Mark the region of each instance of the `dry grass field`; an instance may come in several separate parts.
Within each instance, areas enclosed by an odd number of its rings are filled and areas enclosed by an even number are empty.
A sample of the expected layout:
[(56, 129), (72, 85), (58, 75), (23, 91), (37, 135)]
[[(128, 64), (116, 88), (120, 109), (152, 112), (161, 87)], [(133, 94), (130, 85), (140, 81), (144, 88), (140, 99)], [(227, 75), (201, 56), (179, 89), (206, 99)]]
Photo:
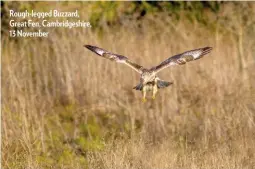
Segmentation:
[[(121, 27), (105, 27), (103, 35), (92, 29), (52, 29), (49, 38), (21, 38), (17, 41), (4, 36), (2, 38), (2, 167), (6, 169), (25, 168), (33, 169), (50, 168), (72, 169), (87, 168), (96, 168), (155, 169), (197, 168), (212, 169), (221, 168), (228, 169), (255, 168), (255, 63), (255, 32), (248, 32), (246, 26), (235, 21), (236, 29), (227, 32), (224, 27), (209, 29), (196, 22), (191, 23), (186, 21), (173, 22), (167, 19), (162, 20), (149, 17), (139, 23), (128, 22)], [(154, 66), (172, 55), (193, 49), (212, 45), (213, 51), (201, 59), (182, 66), (177, 66), (166, 69), (158, 74), (162, 79), (175, 82), (171, 87), (160, 90), (155, 100), (148, 99), (147, 103), (141, 103), (142, 94), (132, 89), (139, 81), (139, 75), (134, 71), (126, 66), (105, 60), (97, 56), (83, 47), (84, 44), (95, 45), (116, 53), (124, 55), (146, 67)], [(254, 16), (249, 18), (254, 24)]]

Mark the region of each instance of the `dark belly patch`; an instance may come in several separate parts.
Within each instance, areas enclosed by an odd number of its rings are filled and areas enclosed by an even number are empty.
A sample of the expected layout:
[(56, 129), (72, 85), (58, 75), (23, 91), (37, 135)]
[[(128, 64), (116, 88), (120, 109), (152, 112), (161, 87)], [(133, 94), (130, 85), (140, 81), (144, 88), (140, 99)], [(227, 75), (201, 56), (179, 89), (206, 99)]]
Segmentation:
[(146, 83), (146, 85), (153, 85), (151, 86), (155, 85), (155, 81), (150, 82)]

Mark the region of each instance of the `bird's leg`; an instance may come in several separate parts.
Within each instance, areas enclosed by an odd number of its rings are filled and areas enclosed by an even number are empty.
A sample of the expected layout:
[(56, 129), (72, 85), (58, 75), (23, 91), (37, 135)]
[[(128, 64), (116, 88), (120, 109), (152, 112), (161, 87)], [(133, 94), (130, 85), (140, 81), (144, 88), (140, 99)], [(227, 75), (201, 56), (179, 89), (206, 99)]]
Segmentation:
[(142, 90), (143, 94), (143, 96), (142, 101), (145, 102), (146, 102), (146, 86), (144, 86)]
[(156, 94), (158, 90), (157, 85), (156, 83), (153, 87), (153, 94), (152, 99), (155, 99)]

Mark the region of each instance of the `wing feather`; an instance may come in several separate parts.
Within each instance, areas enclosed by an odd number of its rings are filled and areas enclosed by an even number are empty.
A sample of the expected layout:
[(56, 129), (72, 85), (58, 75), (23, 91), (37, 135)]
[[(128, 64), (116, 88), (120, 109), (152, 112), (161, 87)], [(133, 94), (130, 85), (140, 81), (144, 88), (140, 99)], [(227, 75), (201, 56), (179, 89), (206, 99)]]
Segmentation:
[(176, 65), (180, 65), (185, 64), (188, 62), (202, 58), (205, 55), (209, 53), (212, 49), (212, 47), (203, 47), (205, 48), (201, 48), (193, 50), (188, 51), (181, 54), (176, 55), (169, 58), (164, 61), (157, 66), (150, 69), (151, 70), (156, 72), (156, 73), (170, 66)]
[(100, 56), (101, 56), (112, 61), (118, 62), (119, 63), (123, 63), (130, 67), (136, 71), (141, 74), (142, 73), (144, 68), (141, 66), (135, 63), (130, 61), (127, 57), (120, 55), (109, 52), (101, 48), (94, 46), (89, 45), (85, 45), (83, 46), (94, 52)]

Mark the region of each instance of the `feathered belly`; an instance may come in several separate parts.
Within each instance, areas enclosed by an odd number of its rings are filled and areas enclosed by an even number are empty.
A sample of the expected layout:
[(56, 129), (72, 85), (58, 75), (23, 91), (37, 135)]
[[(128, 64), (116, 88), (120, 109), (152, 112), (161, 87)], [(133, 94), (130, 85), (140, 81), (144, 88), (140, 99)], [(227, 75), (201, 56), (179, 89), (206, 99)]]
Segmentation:
[(149, 82), (144, 85), (145, 90), (150, 91), (152, 91), (155, 84), (155, 81), (151, 81), (153, 82)]

